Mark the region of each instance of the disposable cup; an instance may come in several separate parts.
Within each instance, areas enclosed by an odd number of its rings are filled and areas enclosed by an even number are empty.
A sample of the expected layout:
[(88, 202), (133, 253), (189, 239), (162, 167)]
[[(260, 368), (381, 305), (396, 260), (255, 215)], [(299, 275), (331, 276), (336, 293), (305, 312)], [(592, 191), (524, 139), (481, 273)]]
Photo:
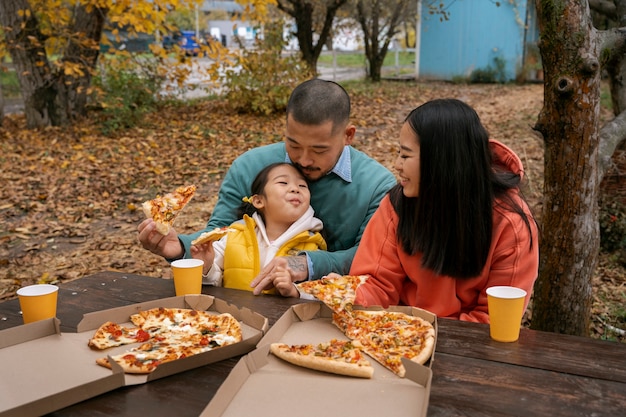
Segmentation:
[(508, 286), (495, 286), (487, 289), (488, 301), (488, 307), (490, 322), (490, 335), (492, 339), (501, 342), (513, 342), (518, 340), (519, 336), (525, 298), (527, 294), (525, 290), (516, 287)]
[(179, 296), (190, 294), (200, 294), (202, 289), (202, 274), (204, 262), (199, 259), (181, 259), (171, 263), (174, 281), (176, 295)]
[(51, 318), (56, 316), (58, 292), (58, 287), (50, 284), (37, 284), (24, 287), (17, 290), (19, 301), (24, 323), (29, 323), (45, 319)]

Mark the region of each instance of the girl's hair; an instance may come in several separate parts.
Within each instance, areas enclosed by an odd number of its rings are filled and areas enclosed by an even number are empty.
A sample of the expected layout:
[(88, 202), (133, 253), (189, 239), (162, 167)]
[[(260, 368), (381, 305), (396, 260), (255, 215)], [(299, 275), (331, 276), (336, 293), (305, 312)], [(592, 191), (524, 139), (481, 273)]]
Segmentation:
[[(268, 182), (270, 173), (274, 168), (285, 165), (288, 166), (293, 166), (292, 164), (285, 162), (280, 162), (276, 163), (273, 163), (263, 168), (256, 176), (251, 185), (251, 193), (249, 197), (256, 195), (264, 195), (264, 189)], [(257, 210), (251, 202), (242, 202), (237, 213), (238, 218), (243, 218), (244, 213), (251, 217)]]
[(484, 267), (491, 245), (494, 207), (497, 198), (501, 206), (520, 215), (530, 232), (530, 221), (523, 209), (506, 191), (519, 188), (521, 175), (493, 166), (488, 133), (481, 123), (477, 113), (469, 106), (461, 101), (453, 99), (438, 99), (426, 103), (413, 110), (405, 120), (416, 134), (420, 147), (420, 169), (419, 196), (415, 198), (404, 197), (402, 186), (397, 185), (390, 190), (391, 202), (399, 217), (397, 233), (399, 242), (408, 254), (422, 253), (422, 266), (439, 274), (460, 278), (471, 278), (479, 275)]

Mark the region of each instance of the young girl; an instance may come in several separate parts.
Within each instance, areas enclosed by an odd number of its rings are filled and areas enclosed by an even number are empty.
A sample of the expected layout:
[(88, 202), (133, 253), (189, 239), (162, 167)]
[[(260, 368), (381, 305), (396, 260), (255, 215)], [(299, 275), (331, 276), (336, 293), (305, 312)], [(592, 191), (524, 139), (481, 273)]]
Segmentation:
[[(245, 197), (239, 211), (239, 220), (229, 227), (234, 230), (218, 241), (192, 246), (192, 257), (204, 260), (203, 282), (207, 284), (252, 291), (250, 284), (264, 266), (276, 256), (296, 255), (298, 252), (306, 250), (326, 249), (326, 243), (320, 233), (322, 222), (314, 216), (314, 212), (310, 205), (310, 193), (306, 180), (296, 168), (288, 163), (275, 163), (266, 167), (258, 173), (251, 186), (252, 197)], [(273, 280), (274, 286), (282, 296), (298, 297), (299, 294), (287, 269), (277, 272)]]
[(350, 275), (369, 275), (370, 279), (358, 289), (356, 303), (363, 305), (408, 305), (423, 308), (440, 316), (470, 321), (489, 322), (486, 289), (496, 285), (511, 285), (527, 290), (526, 309), (538, 271), (538, 230), (531, 213), (519, 190), (524, 171), (520, 160), (510, 149), (495, 141), (490, 140), (475, 111), (463, 102), (452, 99), (442, 99), (429, 102), (413, 110), (406, 119), (400, 131), (400, 152), (395, 164), (400, 181), (383, 200), (367, 226), (351, 267)]

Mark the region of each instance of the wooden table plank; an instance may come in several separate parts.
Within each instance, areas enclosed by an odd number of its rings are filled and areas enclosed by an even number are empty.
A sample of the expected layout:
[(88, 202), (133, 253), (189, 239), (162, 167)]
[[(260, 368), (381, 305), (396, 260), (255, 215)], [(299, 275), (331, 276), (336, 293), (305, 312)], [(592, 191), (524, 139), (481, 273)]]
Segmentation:
[(552, 417), (595, 416), (623, 416), (626, 409), (626, 385), (622, 383), (518, 366), (513, 366), (488, 360), (470, 359), (457, 355), (437, 353), (433, 365), (433, 377), (428, 417), (457, 416), (548, 416)]
[(438, 319), (439, 329), (437, 344), (437, 352), (456, 354), (461, 351), (463, 356), (565, 373), (626, 383), (626, 346), (619, 343), (560, 334), (522, 329), (518, 342), (504, 343), (491, 340), (488, 335), (488, 325), (462, 322), (448, 319)]

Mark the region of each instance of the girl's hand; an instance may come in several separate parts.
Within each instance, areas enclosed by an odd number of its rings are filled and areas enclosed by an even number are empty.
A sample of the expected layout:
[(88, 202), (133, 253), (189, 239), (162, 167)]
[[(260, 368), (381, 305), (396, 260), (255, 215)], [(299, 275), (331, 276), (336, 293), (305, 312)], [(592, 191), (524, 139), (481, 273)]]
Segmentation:
[(215, 254), (213, 246), (213, 242), (207, 242), (197, 245), (192, 245), (190, 249), (191, 254), (193, 259), (200, 259), (204, 261), (203, 271), (203, 275), (206, 275), (211, 268), (215, 257)]
[(285, 297), (292, 297), (299, 298), (299, 293), (294, 284), (290, 273), (287, 269), (280, 267), (276, 267), (272, 272), (272, 282), (274, 286), (281, 295)]

